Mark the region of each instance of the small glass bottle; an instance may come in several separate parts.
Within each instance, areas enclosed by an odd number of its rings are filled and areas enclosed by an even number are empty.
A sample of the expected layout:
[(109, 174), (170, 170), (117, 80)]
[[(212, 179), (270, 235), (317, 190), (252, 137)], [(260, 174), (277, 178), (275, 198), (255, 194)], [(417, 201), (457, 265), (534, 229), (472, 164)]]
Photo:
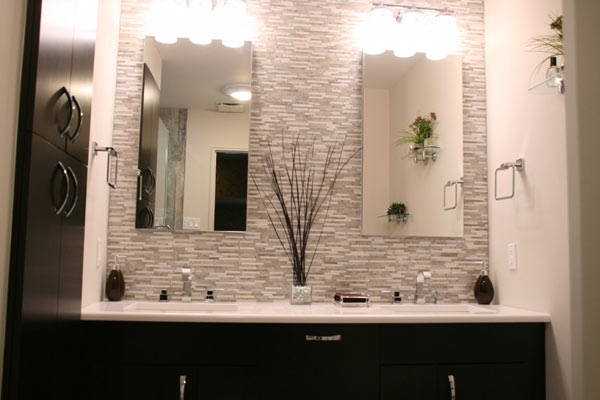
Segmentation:
[[(550, 57), (550, 65), (547, 70), (546, 73), (546, 82), (547, 86), (552, 87), (556, 87), (560, 84), (559, 83), (556, 76), (560, 71), (560, 70), (557, 65), (557, 58), (553, 56), (554, 57)], [(550, 78), (554, 77), (554, 79)]]

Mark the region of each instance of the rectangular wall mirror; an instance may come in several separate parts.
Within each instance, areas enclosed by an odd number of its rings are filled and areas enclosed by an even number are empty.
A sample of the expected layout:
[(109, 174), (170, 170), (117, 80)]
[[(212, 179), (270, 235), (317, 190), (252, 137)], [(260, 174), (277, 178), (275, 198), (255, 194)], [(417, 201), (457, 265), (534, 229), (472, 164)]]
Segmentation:
[[(367, 235), (402, 236), (463, 237), (463, 139), (462, 60), (460, 55), (451, 55), (442, 60), (430, 61), (422, 53), (408, 58), (395, 57), (390, 50), (378, 55), (363, 55), (363, 166), (362, 233)], [(433, 135), (424, 140), (421, 134), (414, 135), (415, 130), (409, 127), (419, 118), (433, 122)]]
[(136, 218), (136, 228), (209, 231), (246, 231), (250, 97), (251, 91), (251, 42), (246, 42), (242, 48), (227, 48), (217, 40), (206, 46), (196, 45), (185, 39), (180, 39), (174, 44), (157, 43), (151, 36), (145, 39), (143, 91), (138, 170), (138, 184)]

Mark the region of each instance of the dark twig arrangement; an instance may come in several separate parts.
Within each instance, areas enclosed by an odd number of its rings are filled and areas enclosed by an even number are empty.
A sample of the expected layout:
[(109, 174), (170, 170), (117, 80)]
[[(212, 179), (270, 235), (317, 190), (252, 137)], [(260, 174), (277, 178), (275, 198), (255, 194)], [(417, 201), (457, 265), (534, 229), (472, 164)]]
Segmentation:
[[(345, 141), (328, 146), (324, 160), (320, 163), (315, 157), (315, 140), (303, 150), (298, 135), (293, 143), (286, 147), (282, 131), (281, 148), (283, 162), (279, 165), (275, 164), (271, 142), (268, 143), (268, 150), (263, 157), (263, 167), (273, 194), (268, 193), (258, 185), (256, 178), (252, 173), (252, 180), (267, 211), (268, 218), (283, 249), (291, 262), (293, 270), (293, 285), (298, 286), (305, 286), (320, 242), (329, 213), (329, 209), (335, 185), (343, 169), (354, 156), (360, 152), (360, 148), (344, 159), (342, 158), (344, 150)], [(319, 229), (317, 236), (311, 236), (312, 228)], [(312, 246), (312, 254), (306, 250)], [(306, 259), (308, 253), (311, 259)]]

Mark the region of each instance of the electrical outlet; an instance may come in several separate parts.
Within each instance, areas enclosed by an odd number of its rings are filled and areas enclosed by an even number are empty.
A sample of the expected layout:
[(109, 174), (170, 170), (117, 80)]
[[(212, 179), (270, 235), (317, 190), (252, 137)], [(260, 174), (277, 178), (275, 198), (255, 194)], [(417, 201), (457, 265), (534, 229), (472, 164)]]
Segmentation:
[(509, 271), (510, 270), (516, 270), (517, 268), (517, 252), (516, 243), (509, 243), (507, 249), (507, 259), (508, 263), (507, 263)]

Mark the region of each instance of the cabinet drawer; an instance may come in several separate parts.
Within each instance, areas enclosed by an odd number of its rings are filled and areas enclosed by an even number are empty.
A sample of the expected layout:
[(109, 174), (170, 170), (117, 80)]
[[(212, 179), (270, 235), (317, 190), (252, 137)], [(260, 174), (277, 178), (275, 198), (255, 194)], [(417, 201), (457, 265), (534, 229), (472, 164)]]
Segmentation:
[(388, 325), (381, 326), (380, 335), (380, 357), (382, 364), (457, 363), (474, 363), (523, 362), (542, 357), (544, 353), (544, 324), (499, 324), (422, 324)]
[(267, 326), (262, 330), (261, 347), (261, 353), (266, 355), (265, 362), (271, 362), (279, 365), (286, 364), (294, 364), (301, 362), (306, 365), (322, 365), (327, 362), (333, 368), (336, 363), (346, 365), (355, 365), (359, 369), (361, 364), (376, 360), (377, 342), (377, 327), (368, 325), (333, 325), (307, 324), (305, 325), (277, 325)]

